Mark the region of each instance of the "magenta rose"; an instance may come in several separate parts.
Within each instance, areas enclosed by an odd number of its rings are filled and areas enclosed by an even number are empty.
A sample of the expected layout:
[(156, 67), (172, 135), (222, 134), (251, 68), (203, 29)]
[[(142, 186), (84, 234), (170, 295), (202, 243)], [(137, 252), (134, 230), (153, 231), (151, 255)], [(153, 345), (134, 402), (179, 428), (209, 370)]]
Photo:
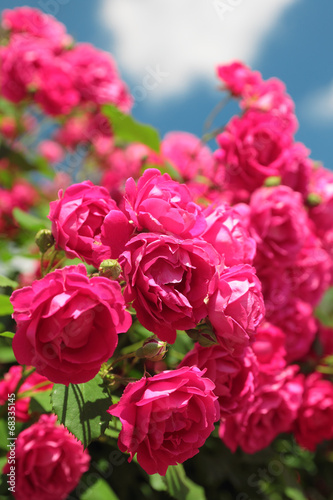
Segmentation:
[(52, 222), (52, 231), (56, 241), (57, 248), (64, 250), (68, 258), (79, 258), (96, 267), (104, 260), (110, 258), (117, 258), (122, 251), (131, 234), (133, 229), (127, 218), (112, 199), (106, 189), (95, 185), (90, 180), (81, 183), (72, 185), (63, 192), (59, 190), (59, 199), (50, 203), (50, 211), (49, 218)]
[(81, 264), (77, 266), (69, 266), (51, 273), (29, 286), (14, 291), (11, 298), (14, 310), (13, 317), (17, 324), (17, 330), (13, 340), (13, 349), (18, 363), (35, 366), (38, 373), (45, 376), (53, 382), (65, 384), (86, 382), (92, 379), (98, 372), (102, 363), (107, 361), (112, 355), (117, 345), (119, 333), (127, 331), (131, 324), (130, 314), (126, 311), (121, 289), (118, 283), (102, 277), (88, 278), (85, 266)]
[(196, 454), (214, 429), (214, 424), (219, 418), (219, 408), (217, 397), (213, 392), (214, 384), (210, 379), (203, 377), (204, 373), (196, 367), (185, 367), (164, 372), (129, 384), (126, 388), (119, 402), (111, 406), (108, 412), (112, 415), (119, 417), (122, 424), (122, 429), (119, 435), (118, 442), (119, 449), (123, 452), (130, 452), (130, 461), (137, 452), (137, 461), (148, 474), (158, 473), (164, 476), (169, 466), (182, 463)]
[[(18, 392), (17, 387), (22, 378), (23, 368), (24, 367), (15, 365), (11, 367), (7, 373), (5, 373), (3, 380), (0, 381), (0, 405), (7, 405), (8, 397), (9, 395), (17, 391), (15, 404), (15, 415), (17, 420), (23, 422), (30, 420), (29, 407), (32, 393), (45, 391), (52, 388), (53, 384), (51, 383), (44, 377), (35, 372), (28, 376), (20, 387)], [(26, 367), (26, 371), (30, 369), (30, 367)]]
[(214, 209), (208, 208), (205, 212), (207, 227), (202, 236), (202, 238), (209, 242), (222, 257), (226, 266), (231, 266), (239, 264), (252, 264), (256, 249), (256, 244), (254, 239), (250, 235), (243, 221), (243, 217), (238, 213), (237, 208), (231, 207), (227, 205), (221, 205)]
[(205, 376), (212, 380), (216, 387), (213, 391), (218, 398), (220, 408), (221, 418), (240, 411), (253, 400), (253, 396), (256, 382), (257, 372), (258, 371), (256, 357), (250, 347), (245, 349), (244, 353), (240, 357), (233, 356), (225, 349), (219, 345), (214, 345), (210, 347), (203, 347), (197, 343), (191, 351), (185, 355), (179, 367), (188, 366), (197, 366), (200, 370), (204, 370)]
[(303, 447), (314, 452), (318, 444), (325, 440), (333, 439), (333, 385), (331, 381), (323, 379), (321, 373), (311, 373), (305, 380), (303, 399), (295, 425), (294, 431), (297, 442)]
[(253, 71), (241, 62), (235, 61), (231, 63), (222, 65), (217, 67), (217, 75), (223, 82), (223, 89), (229, 90), (233, 96), (251, 95), (255, 93), (254, 90), (262, 81), (261, 74), (257, 71)]
[(260, 282), (255, 273), (255, 269), (249, 265), (241, 265), (233, 266), (224, 270), (221, 274), (218, 280), (213, 280), (210, 287), (208, 306), (208, 317), (215, 331), (219, 343), (235, 354), (239, 354), (253, 339), (258, 326), (264, 318), (265, 311)]
[(183, 240), (170, 236), (151, 233), (141, 233), (129, 241), (119, 261), (123, 269), (123, 274), (127, 284), (124, 294), (125, 299), (129, 302), (133, 301), (133, 306), (142, 325), (157, 335), (160, 339), (173, 344), (176, 338), (176, 330), (183, 330), (194, 328), (200, 320), (207, 316), (207, 308), (205, 300), (207, 296), (209, 284), (216, 271), (216, 267), (219, 262), (219, 257), (211, 245), (198, 239), (188, 240)]
[(220, 437), (232, 452), (235, 452), (238, 446), (246, 453), (254, 453), (268, 446), (279, 433), (291, 431), (302, 401), (303, 387), (303, 375), (295, 375), (298, 370), (298, 366), (289, 366), (286, 370), (274, 376), (262, 373), (260, 381), (255, 392), (255, 396), (253, 402), (242, 411), (225, 419), (222, 419), (219, 431)]
[(140, 178), (136, 186), (133, 178), (128, 179), (126, 183), (125, 208), (135, 225), (139, 231), (145, 229), (152, 232), (164, 233), (187, 238), (197, 237), (203, 232), (206, 226), (205, 218), (200, 207), (193, 202), (191, 195), (186, 185), (173, 181), (168, 174), (162, 174), (156, 169), (147, 169)]
[(258, 189), (251, 197), (250, 206), (251, 211), (250, 222), (251, 234), (256, 241), (257, 245), (257, 253), (255, 261), (255, 265), (259, 267), (263, 267), (267, 266), (267, 259), (274, 260), (274, 265), (280, 262), (285, 266), (289, 263), (295, 261), (298, 253), (301, 249), (310, 233), (308, 217), (304, 207), (301, 195), (285, 185), (275, 187)]
[(286, 364), (286, 348), (285, 350), (286, 336), (282, 330), (270, 323), (264, 322), (257, 329), (255, 341), (251, 346), (255, 354), (261, 371), (268, 374), (272, 374), (280, 372), (285, 368)]
[[(83, 473), (89, 469), (90, 456), (81, 443), (62, 425), (56, 425), (57, 415), (42, 415), (37, 422), (21, 432), (16, 440), (15, 457), (15, 500), (65, 500), (70, 492), (77, 486)], [(9, 475), (11, 468), (11, 457), (9, 452), (8, 461), (4, 468), (4, 473)]]

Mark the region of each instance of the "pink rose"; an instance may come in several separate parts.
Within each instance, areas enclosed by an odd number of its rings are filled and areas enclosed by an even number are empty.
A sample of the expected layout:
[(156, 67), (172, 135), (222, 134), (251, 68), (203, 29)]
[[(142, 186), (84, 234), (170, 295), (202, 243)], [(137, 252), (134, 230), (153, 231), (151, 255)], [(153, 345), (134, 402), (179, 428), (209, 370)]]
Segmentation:
[(274, 376), (262, 374), (261, 383), (259, 383), (255, 392), (254, 401), (246, 407), (244, 411), (228, 417), (226, 419), (222, 419), (219, 434), (221, 438), (231, 451), (234, 453), (239, 445), (245, 453), (254, 453), (267, 447), (280, 433), (291, 431), (299, 408), (302, 400), (303, 386), (303, 375), (294, 376), (298, 370), (298, 366), (289, 366), (286, 370)]
[(124, 83), (119, 77), (115, 61), (108, 53), (102, 51), (87, 43), (77, 43), (75, 47), (65, 53), (63, 57), (66, 62), (70, 65), (75, 87), (80, 94), (80, 99), (82, 103), (92, 102), (99, 105), (110, 103), (114, 104), (124, 111), (129, 111), (132, 106), (132, 99)]
[(122, 429), (119, 435), (118, 442), (119, 449), (123, 452), (129, 451), (131, 460), (137, 452), (137, 459), (142, 468), (149, 474), (159, 473), (164, 476), (169, 466), (184, 462), (198, 453), (198, 449), (203, 445), (214, 428), (214, 423), (219, 419), (219, 407), (217, 399), (213, 392), (214, 386), (213, 381), (203, 377), (204, 373), (196, 367), (184, 367), (174, 370), (166, 371), (152, 377), (142, 379), (127, 386), (118, 404), (112, 405), (108, 411), (112, 415), (119, 417), (122, 424)]
[(319, 340), (322, 350), (322, 355), (323, 357), (331, 355), (333, 355), (333, 329), (332, 327), (328, 327), (323, 325), (318, 322), (318, 336)]
[(272, 374), (281, 372), (286, 367), (286, 351), (285, 347), (286, 337), (282, 330), (270, 323), (265, 322), (257, 328), (255, 341), (251, 346), (256, 356), (260, 369), (263, 373)]
[(255, 261), (255, 265), (259, 267), (263, 267), (267, 266), (267, 259), (274, 260), (274, 266), (281, 261), (285, 267), (288, 262), (295, 262), (298, 253), (301, 249), (310, 233), (307, 215), (302, 200), (301, 195), (286, 186), (261, 188), (254, 192), (251, 198), (250, 205), (251, 212), (250, 217), (250, 231), (257, 244), (257, 253)]
[(13, 317), (17, 324), (17, 330), (13, 340), (13, 349), (18, 363), (35, 366), (38, 373), (45, 376), (53, 382), (65, 384), (86, 382), (92, 379), (98, 372), (102, 363), (107, 361), (112, 355), (117, 345), (119, 333), (127, 331), (131, 324), (130, 314), (126, 312), (120, 286), (117, 282), (101, 277), (88, 278), (85, 266), (81, 263), (77, 266), (69, 266), (51, 273), (27, 287), (14, 291), (11, 298), (14, 310)]
[(224, 270), (221, 274), (219, 280), (213, 280), (209, 291), (208, 312), (208, 318), (212, 325), (217, 336), (218, 341), (230, 351), (239, 354), (253, 339), (256, 329), (263, 319), (265, 311), (260, 282), (255, 273), (255, 269), (248, 264), (233, 266)]
[(192, 134), (185, 132), (169, 132), (164, 138), (161, 146), (163, 155), (169, 160), (170, 160), (182, 177), (184, 181), (189, 181), (193, 179), (199, 174), (211, 178), (214, 167), (214, 162), (211, 151), (207, 146), (203, 145), (199, 138)]
[(50, 203), (50, 211), (49, 218), (52, 222), (52, 231), (56, 241), (57, 248), (64, 249), (68, 258), (79, 258), (96, 267), (104, 260), (110, 258), (117, 258), (122, 251), (133, 230), (127, 218), (112, 199), (105, 188), (93, 185), (89, 180), (79, 184), (75, 184), (66, 189), (64, 193), (60, 190), (58, 200)]
[(216, 267), (220, 262), (219, 257), (211, 245), (199, 239), (183, 240), (168, 235), (149, 233), (141, 233), (129, 241), (124, 252), (119, 259), (127, 285), (123, 296), (128, 302), (133, 301), (133, 306), (142, 325), (157, 335), (160, 339), (170, 343), (174, 343), (177, 329), (182, 330), (193, 328), (207, 315), (207, 307), (205, 302), (208, 292), (209, 284), (216, 271)]
[(317, 373), (313, 373), (305, 378), (305, 382), (303, 399), (299, 410), (298, 417), (295, 423), (294, 431), (297, 442), (303, 447), (314, 452), (318, 444), (325, 440), (333, 439), (333, 385), (331, 381), (323, 379), (321, 374)]
[(224, 88), (230, 91), (233, 96), (252, 95), (254, 87), (255, 89), (262, 80), (261, 74), (257, 71), (253, 71), (248, 67), (238, 60), (231, 63), (222, 65), (217, 67), (217, 75), (223, 82)]
[(285, 305), (280, 309), (273, 312), (275, 313), (268, 315), (267, 319), (280, 328), (286, 334), (286, 341), (285, 345), (286, 351), (286, 359), (288, 363), (293, 361), (302, 359), (305, 355), (309, 353), (312, 344), (314, 340), (317, 328), (311, 305), (297, 298), (293, 298)]
[(252, 264), (256, 249), (256, 244), (254, 239), (250, 236), (242, 217), (241, 217), (236, 208), (225, 205), (221, 205), (214, 209), (208, 208), (205, 212), (207, 227), (201, 237), (209, 242), (222, 257), (226, 266), (231, 266), (239, 264)]
[[(53, 384), (51, 383), (44, 377), (35, 372), (27, 377), (17, 392), (15, 404), (15, 415), (17, 420), (23, 422), (30, 420), (29, 408), (31, 397), (24, 394), (28, 392), (32, 393), (45, 391), (52, 388)], [(17, 387), (22, 377), (23, 367), (16, 365), (10, 368), (8, 372), (4, 375), (4, 379), (0, 381), (0, 405), (7, 405), (8, 397), (9, 394), (16, 392)], [(30, 366), (25, 369), (29, 370)]]
[(51, 140), (44, 140), (39, 143), (38, 148), (38, 152), (51, 163), (56, 163), (62, 161), (64, 157), (64, 151), (62, 147), (56, 142)]
[(249, 110), (241, 117), (233, 117), (226, 127), (224, 132), (217, 137), (217, 141), (221, 149), (217, 151), (217, 159), (220, 165), (219, 169), (225, 170), (224, 189), (233, 190), (234, 202), (241, 201), (248, 201), (249, 195), (256, 189), (262, 186), (267, 178), (273, 176), (282, 176), (290, 160), (289, 150), (292, 146), (292, 135), (285, 125), (284, 120), (273, 112), (266, 112)]
[(25, 6), (26, 7), (18, 7), (11, 10), (7, 9), (2, 12), (2, 24), (5, 29), (10, 30), (11, 34), (18, 33), (28, 34), (37, 38), (44, 39), (56, 50), (60, 50), (71, 41), (71, 37), (66, 32), (65, 26), (54, 18), (53, 16), (44, 14), (41, 10)]
[[(18, 434), (15, 452), (15, 500), (65, 500), (70, 492), (77, 486), (83, 473), (87, 471), (89, 467), (90, 456), (81, 443), (62, 425), (56, 425), (57, 415), (41, 415), (40, 420)], [(4, 468), (4, 473), (9, 475), (10, 467), (9, 461)]]
[(125, 208), (135, 225), (139, 231), (146, 229), (152, 232), (166, 233), (185, 238), (191, 238), (199, 236), (205, 230), (206, 224), (205, 218), (200, 207), (193, 202), (189, 191), (186, 185), (173, 181), (168, 174), (162, 174), (156, 169), (147, 169), (140, 178), (136, 186), (132, 177), (126, 183)]
[(219, 399), (221, 418), (240, 411), (253, 400), (253, 396), (257, 377), (257, 363), (256, 358), (251, 348), (246, 348), (243, 354), (238, 357), (233, 356), (225, 349), (219, 345), (214, 345), (210, 347), (202, 347), (197, 343), (191, 351), (185, 355), (179, 367), (188, 366), (197, 366), (216, 386), (213, 392)]

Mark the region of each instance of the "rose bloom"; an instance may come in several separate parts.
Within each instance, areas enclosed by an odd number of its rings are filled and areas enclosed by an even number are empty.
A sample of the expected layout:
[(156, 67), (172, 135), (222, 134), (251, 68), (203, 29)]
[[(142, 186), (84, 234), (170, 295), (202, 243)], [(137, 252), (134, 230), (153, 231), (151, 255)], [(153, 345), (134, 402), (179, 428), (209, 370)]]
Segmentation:
[(272, 374), (280, 372), (286, 367), (286, 351), (285, 346), (286, 340), (286, 336), (282, 330), (270, 323), (264, 322), (257, 329), (255, 341), (251, 346), (254, 352), (261, 371), (268, 374)]
[(206, 217), (207, 227), (201, 237), (209, 242), (222, 257), (226, 266), (231, 266), (239, 264), (252, 264), (256, 251), (256, 244), (254, 239), (250, 236), (242, 217), (238, 212), (237, 207), (229, 207), (226, 203), (214, 209), (210, 207), (206, 209), (204, 213)]
[(219, 257), (212, 246), (200, 239), (183, 240), (170, 236), (151, 233), (141, 233), (129, 241), (124, 252), (119, 259), (127, 285), (124, 294), (125, 300), (129, 302), (133, 301), (133, 306), (136, 311), (138, 319), (143, 326), (154, 333), (161, 339), (171, 344), (175, 342), (177, 329), (182, 330), (193, 328), (207, 315), (207, 307), (205, 302), (208, 292), (209, 284), (216, 271), (216, 267), (220, 261)]
[[(29, 408), (31, 397), (23, 395), (28, 391), (32, 393), (45, 391), (50, 389), (54, 386), (44, 377), (35, 372), (27, 377), (17, 392), (15, 404), (15, 415), (17, 420), (23, 422), (30, 420)], [(7, 405), (8, 396), (16, 391), (18, 385), (21, 380), (24, 367), (15, 365), (10, 368), (8, 372), (4, 375), (4, 379), (0, 381), (0, 405)], [(26, 367), (27, 372), (31, 367)]]
[(53, 382), (67, 385), (87, 382), (97, 374), (102, 364), (111, 357), (117, 345), (119, 333), (127, 331), (132, 323), (130, 315), (126, 310), (119, 283), (100, 277), (88, 278), (85, 266), (80, 264), (76, 266), (69, 266), (50, 273), (30, 286), (14, 291), (11, 298), (14, 310), (13, 317), (17, 324), (17, 330), (12, 343), (15, 356), (19, 363), (35, 366), (38, 373), (45, 376)]
[(299, 408), (302, 400), (303, 388), (303, 375), (295, 375), (299, 368), (298, 366), (290, 366), (275, 376), (261, 373), (261, 378), (256, 390), (253, 402), (242, 411), (225, 419), (222, 419), (219, 431), (220, 437), (232, 452), (235, 452), (238, 446), (246, 453), (254, 453), (267, 447), (275, 438), (279, 433), (291, 431)]
[(260, 282), (255, 273), (255, 269), (249, 265), (241, 265), (233, 266), (224, 270), (218, 279), (214, 279), (210, 285), (208, 307), (208, 317), (214, 329), (219, 343), (235, 354), (240, 354), (247, 345), (254, 339), (255, 331), (263, 319), (265, 311)]
[(322, 373), (313, 373), (305, 378), (304, 394), (302, 402), (294, 428), (295, 438), (299, 445), (311, 451), (315, 451), (318, 444), (325, 440), (333, 439), (333, 385), (331, 381), (323, 379)]
[(292, 298), (289, 302), (279, 309), (267, 315), (267, 319), (282, 330), (286, 336), (285, 348), (286, 350), (286, 359), (288, 363), (293, 361), (300, 360), (309, 353), (312, 344), (314, 340), (317, 328), (315, 319), (313, 313), (313, 309), (311, 305), (297, 298)]
[(40, 155), (47, 159), (50, 163), (56, 163), (61, 161), (64, 157), (64, 151), (62, 147), (56, 142), (51, 140), (44, 140), (39, 143), (38, 147), (38, 151)]
[(196, 367), (185, 367), (163, 372), (157, 375), (128, 384), (119, 402), (111, 406), (108, 412), (112, 415), (119, 417), (122, 424), (122, 429), (119, 435), (118, 442), (119, 449), (123, 452), (130, 452), (130, 461), (137, 452), (137, 461), (148, 474), (158, 473), (164, 476), (169, 466), (184, 462), (195, 455), (214, 429), (214, 423), (219, 419), (219, 408), (217, 397), (213, 392), (214, 384), (210, 379), (204, 377), (204, 373)]
[(25, 6), (26, 7), (19, 7), (11, 10), (7, 9), (2, 12), (2, 26), (11, 32), (11, 36), (15, 33), (21, 33), (28, 34), (37, 38), (44, 39), (56, 50), (60, 50), (66, 46), (71, 41), (71, 37), (66, 32), (65, 26), (54, 18), (53, 16), (44, 14), (41, 10)]
[(217, 67), (217, 75), (223, 82), (224, 88), (230, 91), (233, 96), (252, 95), (254, 90), (262, 80), (261, 74), (257, 71), (254, 71), (250, 68), (239, 61), (235, 61), (231, 63), (222, 65)]
[(197, 366), (200, 370), (204, 370), (205, 374), (216, 386), (213, 392), (219, 399), (221, 418), (240, 411), (253, 400), (255, 386), (257, 374), (257, 364), (256, 357), (251, 348), (246, 348), (243, 354), (237, 357), (230, 354), (226, 349), (219, 345), (214, 345), (210, 347), (203, 347), (196, 343), (193, 349), (185, 355), (179, 367), (188, 366)]
[(112, 199), (106, 189), (95, 185), (90, 180), (69, 186), (65, 191), (59, 190), (59, 199), (50, 203), (50, 211), (49, 218), (52, 222), (52, 232), (55, 238), (57, 248), (63, 249), (69, 258), (79, 258), (96, 267), (104, 260), (110, 258), (117, 258), (122, 251), (131, 234), (133, 229), (127, 218)]
[[(282, 117), (272, 111), (266, 112), (253, 110), (249, 110), (241, 117), (235, 116), (227, 125), (224, 132), (217, 137), (217, 141), (220, 147), (214, 154), (218, 166), (216, 175), (221, 177), (220, 170), (224, 171), (224, 177), (223, 188), (233, 192), (232, 202), (242, 201), (247, 202), (252, 192), (263, 186), (266, 179), (272, 176), (281, 176), (284, 183), (290, 177), (294, 187), (299, 171), (303, 169), (305, 159), (300, 154), (300, 150), (294, 146), (292, 134)], [(303, 154), (307, 156), (308, 150), (304, 149)]]
[[(42, 415), (37, 422), (21, 432), (16, 440), (15, 457), (15, 492), (14, 496), (16, 500), (65, 500), (70, 492), (77, 486), (83, 473), (89, 469), (90, 456), (81, 443), (62, 425), (56, 425), (57, 415)], [(3, 472), (7, 475), (10, 471), (10, 454)]]
[(281, 262), (284, 266), (288, 263), (295, 261), (298, 253), (304, 244), (310, 233), (308, 217), (302, 202), (301, 195), (286, 186), (278, 186), (259, 189), (253, 193), (250, 203), (250, 220), (251, 236), (256, 240), (257, 246), (257, 252), (255, 262), (256, 267), (263, 267), (267, 266), (267, 259), (274, 260), (274, 264)]
[(152, 232), (171, 234), (185, 238), (191, 238), (199, 236), (205, 230), (206, 224), (205, 218), (200, 207), (193, 202), (191, 195), (186, 185), (173, 181), (168, 174), (162, 174), (156, 169), (147, 169), (140, 178), (136, 186), (133, 178), (128, 179), (126, 183), (125, 208), (138, 231), (145, 229)]
[(214, 168), (214, 162), (211, 151), (207, 146), (203, 145), (199, 138), (192, 134), (185, 132), (169, 132), (164, 138), (161, 145), (162, 154), (173, 164), (182, 177), (184, 181), (189, 181), (193, 179), (199, 174), (209, 178), (212, 176), (212, 172)]
[(91, 45), (86, 43), (77, 43), (75, 47), (65, 53), (63, 57), (66, 62), (70, 65), (75, 87), (80, 94), (81, 103), (93, 102), (99, 105), (103, 104), (112, 103), (124, 111), (129, 111), (132, 106), (132, 99), (124, 83), (119, 77), (116, 64), (111, 55), (98, 49)]

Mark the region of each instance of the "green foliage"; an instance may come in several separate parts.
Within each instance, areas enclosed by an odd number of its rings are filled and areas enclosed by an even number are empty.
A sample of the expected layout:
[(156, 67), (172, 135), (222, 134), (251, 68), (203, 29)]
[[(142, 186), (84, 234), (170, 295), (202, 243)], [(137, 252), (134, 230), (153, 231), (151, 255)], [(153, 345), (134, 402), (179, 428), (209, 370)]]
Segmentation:
[(143, 124), (136, 121), (129, 115), (122, 113), (119, 109), (112, 105), (105, 105), (102, 109), (103, 114), (108, 118), (116, 139), (120, 139), (127, 142), (138, 142), (146, 145), (156, 152), (158, 152), (160, 148), (160, 140), (158, 132), (154, 128), (149, 125)]
[(12, 332), (4, 331), (6, 332), (1, 332), (0, 335), (0, 337), (10, 338), (10, 339), (14, 338), (14, 335), (16, 335)]
[(30, 413), (32, 413), (36, 412), (41, 414), (46, 413), (51, 413), (52, 411), (51, 396), (51, 388), (50, 390), (39, 392), (35, 392), (31, 398), (29, 408)]
[(0, 363), (3, 364), (8, 364), (14, 362), (16, 359), (11, 346), (11, 342), (10, 340), (9, 342), (7, 338), (0, 338)]
[(23, 211), (18, 208), (14, 208), (13, 213), (14, 218), (21, 228), (29, 231), (36, 232), (40, 230), (45, 228), (45, 225), (48, 225), (48, 222), (33, 215)]
[(320, 320), (322, 324), (329, 327), (333, 327), (333, 287), (327, 290), (322, 299), (319, 305), (315, 311), (315, 316)]
[(54, 413), (58, 416), (58, 420), (66, 426), (70, 432), (74, 434), (83, 444), (86, 449), (89, 443), (102, 435), (107, 427), (111, 418), (107, 411), (111, 404), (111, 400), (100, 376), (98, 374), (93, 380), (83, 384), (71, 384), (67, 387), (61, 384), (55, 384), (52, 391), (52, 408)]
[(7, 158), (10, 162), (10, 163), (20, 168), (21, 171), (25, 172), (36, 171), (51, 179), (54, 177), (55, 173), (50, 167), (46, 160), (41, 157), (36, 157), (32, 159), (28, 158), (25, 154), (13, 149), (4, 141), (0, 139), (0, 159)]
[(170, 466), (167, 471), (164, 480), (168, 493), (174, 498), (178, 500), (206, 500), (204, 489), (196, 484), (187, 477), (185, 473), (184, 467), (180, 464), (176, 466)]
[(10, 301), (10, 300), (9, 296), (5, 295), (0, 295), (0, 316), (4, 316), (11, 315), (13, 312), (13, 307)]
[(19, 286), (17, 282), (10, 279), (4, 276), (0, 275), (0, 287), (5, 288), (7, 287), (10, 288), (14, 289), (18, 287)]
[(100, 478), (89, 488), (81, 495), (81, 500), (94, 500), (98, 499), (105, 500), (119, 500), (119, 498), (112, 490), (108, 483), (104, 479)]

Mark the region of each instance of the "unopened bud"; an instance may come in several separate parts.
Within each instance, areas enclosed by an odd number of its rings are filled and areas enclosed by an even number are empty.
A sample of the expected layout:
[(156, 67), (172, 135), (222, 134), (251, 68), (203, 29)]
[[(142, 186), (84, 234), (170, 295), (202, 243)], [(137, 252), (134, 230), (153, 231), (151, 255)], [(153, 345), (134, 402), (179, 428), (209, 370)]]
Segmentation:
[(118, 278), (122, 271), (122, 269), (120, 265), (117, 260), (113, 259), (108, 259), (103, 261), (100, 265), (99, 270), (99, 275), (114, 280)]
[(38, 232), (35, 237), (35, 241), (41, 253), (44, 254), (47, 250), (53, 246), (55, 241), (51, 231), (48, 229), (43, 229), (39, 231)]
[(308, 205), (314, 207), (314, 206), (318, 206), (322, 201), (322, 200), (319, 194), (312, 192), (314, 193), (309, 193), (308, 197), (307, 195), (307, 200), (306, 200)]
[(150, 337), (144, 341), (143, 345), (136, 352), (136, 356), (140, 358), (145, 358), (151, 361), (159, 361), (163, 359), (167, 351), (167, 346), (166, 342), (161, 341), (154, 337)]
[(269, 187), (279, 186), (281, 183), (281, 177), (279, 176), (271, 176), (265, 179), (264, 186)]
[(190, 338), (204, 347), (209, 347), (218, 343), (215, 335), (211, 328), (208, 325), (197, 329), (191, 329), (186, 331), (187, 334)]

